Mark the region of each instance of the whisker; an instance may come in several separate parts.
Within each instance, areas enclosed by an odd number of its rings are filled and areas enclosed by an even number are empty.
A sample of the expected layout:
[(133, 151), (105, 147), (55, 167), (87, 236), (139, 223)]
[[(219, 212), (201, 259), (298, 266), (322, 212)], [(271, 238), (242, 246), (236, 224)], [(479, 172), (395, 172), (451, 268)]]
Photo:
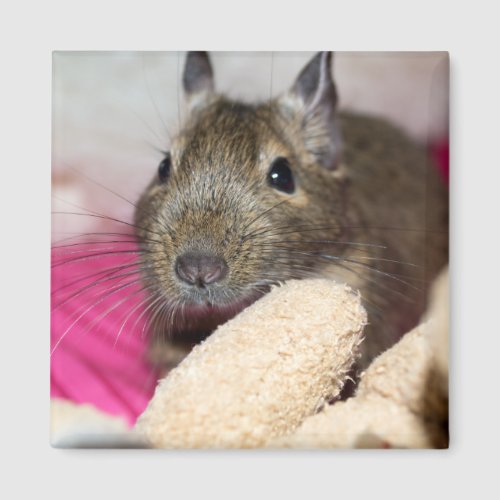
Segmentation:
[[(137, 209), (137, 205), (127, 198), (106, 186), (92, 178), (75, 167), (64, 162), (63, 165), (85, 179), (89, 182), (100, 187), (106, 191), (110, 193), (131, 205)], [(67, 203), (69, 203), (64, 200), (60, 200)], [(81, 206), (77, 208), (82, 208)]]
[[(387, 286), (382, 283), (378, 280), (372, 279), (364, 274), (363, 275), (349, 267), (341, 263), (335, 264), (350, 272), (367, 283), (364, 285), (374, 291), (377, 288), (390, 293), (396, 295), (408, 303), (412, 304), (416, 301), (402, 292), (393, 288)], [(361, 296), (363, 300), (373, 305), (375, 303), (368, 301), (365, 296)], [(380, 308), (379, 310), (381, 313), (382, 311)]]
[(121, 270), (137, 266), (136, 260), (134, 257), (134, 261), (123, 265), (107, 267), (98, 271), (94, 273), (88, 274), (88, 272), (80, 273), (75, 280), (64, 284), (58, 288), (51, 290), (51, 298), (66, 288), (71, 287), (81, 282), (100, 275), (104, 274), (105, 277)]
[(171, 142), (172, 138), (166, 123), (162, 116), (156, 103), (152, 95), (148, 80), (146, 74), (145, 63), (144, 58), (144, 54), (141, 54), (142, 70), (142, 74), (148, 96), (152, 104), (157, 116), (161, 122)]
[(108, 282), (112, 280), (118, 280), (125, 277), (132, 276), (141, 272), (140, 269), (138, 269), (131, 272), (115, 275), (107, 276), (97, 280), (81, 288), (62, 301), (54, 305), (52, 309), (57, 310), (58, 309), (71, 300), (77, 298), (88, 290), (94, 288), (100, 284)]
[[(164, 298), (160, 291), (159, 291), (154, 294), (150, 298), (154, 298), (155, 294), (159, 296), (149, 304), (141, 313), (136, 320), (132, 326), (132, 331), (134, 331), (137, 324), (143, 316), (147, 314), (150, 308), (154, 306), (158, 301), (163, 300), (164, 300)], [(143, 338), (144, 329), (147, 324), (148, 320), (149, 319), (146, 319), (141, 334), (141, 338)]]
[[(380, 262), (394, 263), (399, 265), (412, 267), (417, 268), (422, 267), (413, 263), (392, 259), (377, 257), (362, 255), (357, 255), (356, 258)], [(272, 249), (289, 250), (295, 250), (298, 248), (291, 246), (284, 246), (280, 244), (281, 242), (274, 244), (271, 242), (267, 243), (263, 243), (255, 244), (255, 248), (260, 248), (269, 249), (272, 254)], [(362, 249), (357, 249), (357, 252), (365, 252), (368, 250)], [(321, 255), (316, 253), (311, 252), (311, 255)], [(305, 242), (295, 241), (298, 243), (307, 243)]]
[(71, 329), (77, 324), (79, 320), (83, 317), (96, 306), (101, 303), (112, 295), (130, 286), (138, 284), (141, 280), (134, 280), (125, 284), (121, 285), (110, 292), (110, 290), (107, 290), (104, 296), (101, 295), (98, 301), (94, 303), (86, 309), (79, 315), (63, 333), (56, 342), (53, 348), (50, 353), (51, 357), (55, 351)]
[[(105, 240), (103, 241), (89, 241), (74, 243), (59, 245), (52, 245), (51, 248), (52, 250), (56, 250), (68, 248), (79, 247), (86, 247), (92, 245), (122, 244), (128, 244), (138, 246), (138, 240)], [(87, 251), (93, 251), (93, 248), (82, 248), (81, 250), (82, 252)], [(116, 247), (109, 247), (112, 248), (118, 248)], [(100, 250), (104, 250), (102, 247)], [(68, 253), (66, 252), (60, 252), (63, 253)]]
[[(145, 304), (149, 302), (154, 298), (154, 294), (152, 295), (148, 295), (141, 301), (128, 313), (119, 330), (116, 336), (114, 344), (115, 348), (117, 344), (123, 330), (127, 322), (134, 312), (141, 307), (144, 307)], [(142, 312), (147, 311), (146, 307)]]
[(87, 260), (92, 260), (97, 258), (108, 257), (126, 254), (131, 254), (138, 255), (144, 252), (141, 250), (117, 250), (119, 251), (114, 251), (95, 253), (91, 255), (87, 255), (76, 257), (69, 258), (64, 260), (59, 260), (50, 266), (54, 269), (63, 265), (71, 264)]
[[(72, 234), (72, 236), (62, 239), (56, 242), (57, 243), (50, 248), (58, 248), (58, 244), (61, 243), (79, 238), (84, 238), (96, 236), (125, 236), (133, 239), (129, 242), (137, 244), (139, 243), (135, 234), (133, 233), (105, 232), (87, 232), (89, 233), (76, 232), (72, 233), (68, 232), (54, 232), (60, 234)], [(140, 238), (145, 242), (156, 243), (161, 244), (162, 241), (142, 236), (144, 237)], [(92, 243), (87, 240), (75, 243), (73, 245), (83, 245)], [(96, 243), (107, 243), (111, 240), (104, 240), (93, 242)], [(125, 240), (114, 240), (116, 242), (127, 241)]]
[[(107, 309), (104, 313), (99, 314), (96, 318), (94, 318), (84, 331), (82, 334), (82, 336), (88, 333), (94, 326), (96, 324), (101, 321), (107, 316), (114, 310), (121, 306), (121, 305), (137, 295), (141, 294), (152, 287), (145, 286), (128, 294), (127, 296), (120, 300), (111, 307)], [(116, 341), (114, 345), (116, 347)]]
[[(65, 164), (68, 168), (72, 170), (76, 173), (83, 177), (88, 181), (100, 187), (106, 191), (112, 194), (126, 202), (136, 209), (136, 211), (139, 211), (149, 216), (156, 222), (165, 230), (168, 230), (161, 218), (157, 214), (140, 207), (135, 203), (120, 194), (88, 176), (74, 167), (69, 165)], [(81, 209), (97, 214), (97, 212), (92, 211), (80, 206), (74, 204), (56, 197), (57, 199)]]
[(243, 233), (254, 223), (262, 217), (271, 211), (284, 203), (289, 201), (288, 199), (284, 199), (282, 200), (261, 213), (247, 224), (245, 226), (242, 230)]
[[(115, 218), (94, 213), (64, 212), (66, 211), (53, 211), (52, 214), (55, 215), (68, 215), (83, 216), (92, 217), (100, 219), (112, 221), (126, 225), (133, 228), (140, 229), (149, 233), (154, 234), (162, 238), (162, 234), (156, 232), (149, 229), (144, 228), (135, 224), (120, 220)], [(88, 209), (82, 208), (84, 210)]]
[[(371, 271), (382, 275), (399, 282), (419, 292), (423, 291), (393, 274), (382, 271), (381, 270), (367, 264), (349, 258), (338, 256), (301, 251), (294, 249), (288, 249), (286, 250), (295, 255), (297, 254), (302, 255), (313, 258), (318, 258), (326, 260), (330, 260), (340, 262), (348, 262), (355, 265), (368, 269)], [(405, 278), (411, 279), (413, 277), (405, 276)]]
[[(66, 249), (60, 248), (62, 247), (57, 248), (56, 258), (62, 258), (63, 256), (83, 254), (88, 254), (89, 256), (102, 254), (115, 253), (120, 253), (128, 251), (132, 251), (130, 248), (127, 250), (123, 250), (123, 247), (117, 246), (107, 246), (109, 247), (94, 248)], [(137, 248), (133, 250), (133, 251), (138, 253), (142, 252), (144, 251)]]
[[(162, 313), (166, 309), (170, 308), (173, 304), (171, 302), (167, 304), (166, 302), (159, 302), (154, 308), (148, 319), (148, 322), (144, 324), (141, 335), (141, 337), (144, 337), (146, 329), (146, 325), (150, 329), (154, 328), (156, 319), (157, 319), (158, 315)], [(154, 335), (159, 333), (155, 330)]]
[[(307, 224), (302, 225), (292, 225), (277, 227), (271, 227), (263, 229), (258, 230), (248, 233), (242, 237), (244, 240), (251, 239), (265, 235), (272, 236), (280, 236), (286, 234), (300, 233), (317, 231), (337, 229), (342, 229), (342, 226), (336, 225), (330, 226)], [(293, 228), (292, 230), (286, 231), (281, 232), (282, 229), (288, 229)], [(300, 228), (306, 228), (304, 229), (298, 229)]]
[[(342, 260), (362, 267), (376, 273), (380, 274), (405, 285), (415, 290), (415, 291), (422, 292), (422, 290), (407, 282), (401, 279), (396, 275), (392, 273), (388, 273), (369, 265), (352, 259), (344, 258)], [(408, 276), (403, 276), (408, 279), (413, 279), (412, 277)], [(322, 256), (328, 258), (331, 256)]]
[(178, 122), (178, 127), (180, 130), (181, 126), (181, 121), (180, 100), (179, 91), (180, 71), (180, 53), (178, 50), (177, 55), (177, 83), (176, 87), (177, 99)]
[(269, 97), (270, 101), (272, 99), (273, 91), (273, 78), (274, 60), (274, 52), (271, 51), (271, 61), (270, 80), (270, 86)]
[[(327, 240), (280, 240), (276, 243), (292, 243), (305, 244), (303, 243), (310, 244), (321, 244), (349, 246), (377, 248), (384, 249), (388, 248), (386, 246), (370, 243), (355, 242), (351, 241)], [(275, 243), (269, 242), (266, 244), (272, 245)]]

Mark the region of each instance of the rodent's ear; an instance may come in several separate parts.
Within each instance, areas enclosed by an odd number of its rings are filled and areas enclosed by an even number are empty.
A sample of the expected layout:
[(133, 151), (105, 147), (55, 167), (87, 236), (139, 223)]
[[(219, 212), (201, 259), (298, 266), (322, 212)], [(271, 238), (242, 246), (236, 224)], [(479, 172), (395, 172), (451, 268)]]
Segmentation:
[(290, 91), (280, 98), (280, 102), (289, 114), (301, 121), (301, 132), (306, 149), (313, 157), (313, 159), (328, 169), (334, 169), (338, 165), (341, 147), (341, 138), (336, 116), (337, 94), (332, 77), (332, 52), (319, 52), (301, 71)]
[(207, 52), (199, 51), (192, 51), (187, 53), (183, 76), (183, 86), (189, 108), (192, 109), (202, 104), (214, 91), (214, 85), (213, 72), (209, 57)]

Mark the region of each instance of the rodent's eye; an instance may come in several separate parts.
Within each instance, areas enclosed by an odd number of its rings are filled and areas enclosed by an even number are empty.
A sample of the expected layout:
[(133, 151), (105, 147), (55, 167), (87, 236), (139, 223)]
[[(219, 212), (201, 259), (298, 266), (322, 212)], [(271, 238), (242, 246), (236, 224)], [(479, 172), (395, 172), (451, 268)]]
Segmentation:
[(289, 163), (287, 159), (283, 157), (278, 157), (271, 164), (267, 177), (268, 182), (271, 187), (289, 194), (293, 193), (295, 190), (295, 184), (293, 174)]
[(170, 175), (171, 165), (171, 157), (170, 153), (167, 153), (165, 157), (161, 162), (159, 165), (158, 170), (158, 175), (160, 182), (165, 182), (169, 176)]

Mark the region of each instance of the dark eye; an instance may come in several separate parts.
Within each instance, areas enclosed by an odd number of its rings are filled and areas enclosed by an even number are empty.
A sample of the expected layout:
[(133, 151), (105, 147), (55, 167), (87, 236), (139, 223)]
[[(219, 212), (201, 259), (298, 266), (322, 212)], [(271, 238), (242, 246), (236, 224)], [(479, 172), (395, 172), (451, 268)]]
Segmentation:
[(170, 174), (171, 166), (171, 158), (170, 153), (167, 153), (165, 157), (161, 162), (159, 165), (158, 170), (158, 176), (160, 181), (162, 182), (166, 181)]
[(283, 157), (277, 157), (272, 163), (269, 170), (267, 178), (270, 186), (276, 189), (289, 194), (293, 193), (295, 190), (295, 185), (293, 175), (288, 160)]

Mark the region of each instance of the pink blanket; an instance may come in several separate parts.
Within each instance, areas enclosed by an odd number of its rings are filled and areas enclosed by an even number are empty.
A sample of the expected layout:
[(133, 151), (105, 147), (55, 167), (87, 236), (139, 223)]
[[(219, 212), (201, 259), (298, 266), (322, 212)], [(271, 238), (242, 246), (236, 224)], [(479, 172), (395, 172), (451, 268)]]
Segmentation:
[[(51, 397), (60, 397), (78, 403), (90, 403), (108, 414), (123, 417), (131, 426), (145, 408), (153, 393), (158, 375), (147, 363), (145, 352), (146, 345), (145, 320), (140, 303), (144, 297), (138, 284), (130, 284), (140, 276), (136, 274), (126, 276), (133, 268), (126, 267), (136, 259), (135, 253), (112, 253), (116, 251), (134, 251), (129, 244), (80, 244), (52, 250), (51, 380)], [(106, 253), (100, 257), (96, 253)]]

